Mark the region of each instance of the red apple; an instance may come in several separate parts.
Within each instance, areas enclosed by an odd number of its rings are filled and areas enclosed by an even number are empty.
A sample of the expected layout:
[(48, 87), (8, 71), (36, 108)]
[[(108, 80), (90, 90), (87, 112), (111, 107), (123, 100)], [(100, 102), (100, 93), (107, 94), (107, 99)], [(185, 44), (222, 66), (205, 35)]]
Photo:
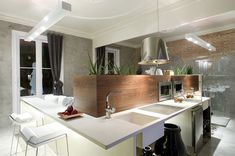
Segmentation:
[(79, 112), (75, 109), (74, 109), (71, 114), (77, 114)]
[(71, 113), (66, 110), (63, 114), (66, 115), (71, 115)]
[(71, 114), (73, 110), (73, 106), (71, 105), (72, 106), (68, 106), (66, 110), (67, 111)]

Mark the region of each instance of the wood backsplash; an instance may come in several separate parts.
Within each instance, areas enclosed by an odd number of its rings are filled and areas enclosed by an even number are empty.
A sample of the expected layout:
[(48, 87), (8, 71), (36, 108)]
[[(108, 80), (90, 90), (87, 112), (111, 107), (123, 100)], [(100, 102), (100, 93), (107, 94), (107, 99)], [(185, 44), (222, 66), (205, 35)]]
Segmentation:
[[(161, 76), (139, 75), (130, 75), (126, 76), (120, 75), (102, 75), (98, 76), (78, 76), (74, 78), (74, 92), (75, 102), (74, 106), (79, 110), (93, 116), (98, 117), (105, 115), (105, 99), (108, 92), (113, 91), (117, 91), (121, 93), (112, 94), (109, 99), (110, 105), (114, 105), (116, 112), (118, 112), (132, 108), (152, 103), (158, 102), (159, 100), (158, 86), (158, 82), (172, 81), (172, 76)], [(191, 87), (198, 88), (198, 76), (181, 76), (174, 79), (181, 80), (185, 81), (184, 86), (187, 87)], [(193, 83), (187, 83), (193, 81)]]

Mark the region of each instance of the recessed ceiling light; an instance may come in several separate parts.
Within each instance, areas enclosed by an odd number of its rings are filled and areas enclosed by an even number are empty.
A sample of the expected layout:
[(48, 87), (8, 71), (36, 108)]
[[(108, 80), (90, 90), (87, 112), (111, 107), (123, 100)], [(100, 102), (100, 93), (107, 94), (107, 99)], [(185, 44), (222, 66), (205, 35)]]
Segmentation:
[(192, 39), (193, 38), (190, 37), (186, 38), (188, 41), (192, 41)]
[(210, 47), (212, 45), (209, 43), (207, 43), (207, 47)]
[(36, 35), (34, 36), (38, 36), (41, 35), (37, 32), (33, 33)]
[(40, 29), (40, 31), (44, 32), (46, 29), (44, 26), (41, 26)]
[(42, 19), (46, 22), (49, 20), (48, 16), (46, 16)]

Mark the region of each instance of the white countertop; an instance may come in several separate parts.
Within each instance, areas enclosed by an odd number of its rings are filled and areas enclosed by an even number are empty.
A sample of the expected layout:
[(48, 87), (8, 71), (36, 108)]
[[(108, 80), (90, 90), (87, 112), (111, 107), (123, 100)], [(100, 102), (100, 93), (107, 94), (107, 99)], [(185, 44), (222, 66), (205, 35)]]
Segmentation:
[[(193, 99), (189, 101), (184, 101), (181, 103), (175, 103), (174, 100), (169, 100), (152, 104), (148, 104), (150, 105), (159, 104), (181, 107), (184, 108), (174, 113), (169, 115), (165, 115), (146, 111), (136, 108), (121, 112), (113, 114), (111, 115), (115, 118), (107, 119), (103, 118), (105, 117), (96, 118), (89, 115), (85, 114), (81, 118), (77, 118), (69, 120), (64, 120), (58, 117), (57, 113), (65, 110), (65, 107), (58, 104), (49, 103), (42, 99), (37, 97), (22, 97), (21, 99), (29, 105), (33, 107), (39, 111), (47, 115), (60, 123), (76, 132), (85, 137), (96, 144), (104, 148), (104, 149), (108, 149), (116, 145), (130, 137), (134, 136), (138, 134), (145, 128), (152, 125), (157, 123), (161, 123), (183, 112), (200, 104), (201, 102), (209, 100), (209, 98), (204, 98)], [(142, 126), (128, 122), (123, 120), (117, 119), (114, 117), (124, 114), (130, 112), (136, 112), (147, 115), (160, 118), (148, 124)], [(146, 107), (147, 105), (143, 106)]]

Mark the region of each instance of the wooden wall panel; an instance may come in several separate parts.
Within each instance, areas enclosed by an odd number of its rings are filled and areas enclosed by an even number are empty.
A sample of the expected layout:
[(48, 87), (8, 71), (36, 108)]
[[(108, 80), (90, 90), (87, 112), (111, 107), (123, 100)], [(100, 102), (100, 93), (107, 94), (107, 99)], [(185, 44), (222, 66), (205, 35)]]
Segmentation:
[[(103, 75), (99, 76), (78, 76), (74, 78), (74, 87), (75, 107), (80, 111), (82, 111), (93, 116), (99, 117), (105, 115), (105, 105), (106, 95), (111, 91), (116, 91), (121, 93), (112, 94), (109, 99), (110, 105), (114, 105), (116, 112), (118, 112), (136, 107), (145, 105), (150, 103), (154, 103), (159, 101), (159, 87), (158, 82), (164, 82), (174, 80), (183, 80), (184, 86), (185, 88), (189, 88), (193, 87), (197, 89), (196, 85), (198, 84), (198, 76), (182, 76), (178, 77), (164, 76), (137, 75), (130, 75), (126, 76), (120, 75)], [(191, 81), (196, 81), (192, 83)]]
[(181, 81), (183, 82), (183, 86), (184, 90), (189, 90), (193, 87), (195, 91), (198, 91), (199, 89), (199, 76), (197, 75), (185, 75), (183, 76), (172, 76), (171, 79), (173, 81)]
[(75, 101), (74, 105), (76, 109), (83, 112), (93, 116), (98, 116), (97, 113), (97, 102), (96, 104), (97, 98), (97, 85), (96, 80), (97, 82), (96, 76), (78, 76), (74, 78), (73, 87), (74, 85), (73, 92), (75, 100)]
[(115, 107), (117, 112), (125, 110), (139, 106), (141, 106), (147, 103), (153, 103), (157, 101), (156, 88), (156, 81), (154, 77), (145, 75), (140, 75), (120, 76), (107, 75), (105, 76), (99, 76), (97, 79), (97, 99), (98, 111), (98, 115), (101, 116), (105, 114), (104, 109), (105, 111), (105, 100), (106, 94), (110, 91), (120, 91), (120, 93), (110, 95), (110, 104), (114, 104), (114, 108)]

